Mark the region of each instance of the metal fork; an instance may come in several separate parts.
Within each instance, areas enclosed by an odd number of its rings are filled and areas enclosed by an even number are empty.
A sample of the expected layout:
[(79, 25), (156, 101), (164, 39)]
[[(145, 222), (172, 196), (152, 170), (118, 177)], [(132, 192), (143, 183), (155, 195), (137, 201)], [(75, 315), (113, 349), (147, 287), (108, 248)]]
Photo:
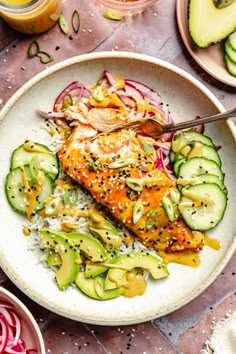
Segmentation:
[(116, 125), (98, 134), (90, 140), (93, 140), (98, 137), (105, 134), (109, 133), (126, 128), (139, 128), (142, 132), (147, 134), (155, 139), (161, 135), (165, 133), (174, 132), (188, 128), (195, 127), (200, 125), (210, 123), (219, 120), (223, 120), (227, 119), (231, 117), (236, 117), (236, 107), (233, 109), (225, 112), (210, 116), (204, 117), (197, 119), (186, 121), (179, 123), (163, 124), (158, 121), (155, 117), (151, 118), (145, 118), (133, 119), (132, 121)]

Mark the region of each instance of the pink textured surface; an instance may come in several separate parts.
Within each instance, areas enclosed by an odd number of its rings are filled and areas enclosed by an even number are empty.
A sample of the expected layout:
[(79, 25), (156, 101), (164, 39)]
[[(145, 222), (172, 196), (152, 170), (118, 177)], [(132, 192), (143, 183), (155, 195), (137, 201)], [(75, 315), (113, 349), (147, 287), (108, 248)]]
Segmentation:
[[(35, 37), (26, 36), (13, 31), (0, 19), (0, 109), (4, 105), (14, 92), (38, 72), (45, 70), (45, 66), (40, 63), (36, 58), (27, 58), (27, 48), (32, 39), (39, 38), (43, 49), (53, 55), (54, 61), (48, 66), (73, 56), (95, 51), (120, 50), (129, 51), (147, 54), (165, 60), (182, 68), (197, 78), (211, 90), (228, 110), (235, 106), (236, 89), (223, 84), (211, 77), (198, 66), (188, 53), (183, 44), (178, 31), (175, 15), (175, 0), (160, 0), (152, 8), (128, 21), (115, 22), (107, 20), (102, 17), (102, 8), (96, 6), (93, 1), (83, 0), (64, 0), (64, 16), (69, 20), (73, 10), (77, 9), (80, 15), (81, 23), (80, 32), (69, 37), (61, 33), (57, 25), (47, 32)], [(44, 309), (29, 299), (14, 286), (0, 269), (0, 284), (10, 290), (20, 298), (30, 309), (39, 323), (45, 342), (46, 352), (56, 354), (67, 353), (71, 354), (80, 353), (107, 353), (118, 354), (123, 353), (146, 354), (163, 353), (167, 354), (180, 353), (199, 353), (211, 331), (212, 322), (224, 317), (227, 312), (236, 310), (236, 290), (235, 283), (236, 261), (233, 257), (224, 271), (209, 288), (189, 304), (169, 315), (147, 323), (122, 327), (108, 327), (87, 325), (63, 318)]]

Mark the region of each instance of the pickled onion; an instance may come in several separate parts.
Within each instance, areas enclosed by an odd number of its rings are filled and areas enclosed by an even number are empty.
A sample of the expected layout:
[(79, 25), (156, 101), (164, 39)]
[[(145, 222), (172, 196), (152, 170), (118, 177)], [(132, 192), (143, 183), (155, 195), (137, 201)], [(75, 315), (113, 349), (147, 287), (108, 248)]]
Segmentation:
[(21, 321), (19, 317), (14, 310), (14, 307), (4, 302), (0, 302), (0, 353), (11, 354), (38, 354), (38, 351), (35, 349), (27, 349), (24, 341), (21, 337), (22, 326)]

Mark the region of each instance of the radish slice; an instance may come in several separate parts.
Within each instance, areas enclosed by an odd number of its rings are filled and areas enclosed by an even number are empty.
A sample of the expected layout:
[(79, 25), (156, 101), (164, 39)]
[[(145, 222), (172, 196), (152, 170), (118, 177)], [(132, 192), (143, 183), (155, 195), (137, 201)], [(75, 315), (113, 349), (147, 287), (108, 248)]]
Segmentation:
[(82, 97), (86, 98), (90, 97), (91, 93), (92, 92), (83, 85), (79, 85), (77, 81), (74, 81), (65, 88), (57, 97), (54, 103), (53, 107), (54, 111), (57, 105), (62, 103), (63, 99), (65, 96), (70, 94), (74, 101), (79, 101)]
[(161, 104), (162, 102), (161, 96), (156, 92), (152, 89), (146, 85), (137, 81), (129, 79), (125, 79), (125, 83), (127, 84), (127, 83), (132, 85), (136, 88), (141, 92), (142, 92), (143, 96), (149, 99), (149, 100), (153, 100), (157, 104)]
[(65, 87), (61, 93), (56, 97), (53, 107), (58, 104), (62, 102), (63, 97), (67, 94), (73, 89), (78, 87), (78, 83), (79, 82), (75, 81), (71, 83), (66, 87)]
[(0, 334), (1, 332), (0, 341), (0, 353), (3, 353), (6, 347), (8, 341), (8, 337), (9, 327), (7, 322), (5, 318), (1, 315), (0, 316), (0, 323), (1, 329)]
[(35, 349), (30, 349), (26, 350), (26, 346), (24, 341), (21, 337), (21, 333), (22, 329), (21, 321), (19, 317), (14, 310), (14, 307), (10, 305), (0, 301), (0, 353), (9, 354), (38, 354), (38, 351)]

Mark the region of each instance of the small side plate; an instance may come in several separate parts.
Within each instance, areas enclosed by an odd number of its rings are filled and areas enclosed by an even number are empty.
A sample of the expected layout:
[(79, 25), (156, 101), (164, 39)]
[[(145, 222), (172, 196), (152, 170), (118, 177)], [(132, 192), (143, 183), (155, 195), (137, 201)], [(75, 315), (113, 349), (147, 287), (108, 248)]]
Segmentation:
[(224, 49), (222, 43), (212, 45), (206, 48), (198, 48), (193, 42), (189, 33), (188, 24), (188, 0), (176, 0), (176, 11), (177, 21), (181, 37), (186, 47), (190, 54), (197, 63), (208, 73), (213, 77), (224, 83), (234, 87), (236, 87), (236, 77), (229, 74), (226, 68), (224, 60)]

